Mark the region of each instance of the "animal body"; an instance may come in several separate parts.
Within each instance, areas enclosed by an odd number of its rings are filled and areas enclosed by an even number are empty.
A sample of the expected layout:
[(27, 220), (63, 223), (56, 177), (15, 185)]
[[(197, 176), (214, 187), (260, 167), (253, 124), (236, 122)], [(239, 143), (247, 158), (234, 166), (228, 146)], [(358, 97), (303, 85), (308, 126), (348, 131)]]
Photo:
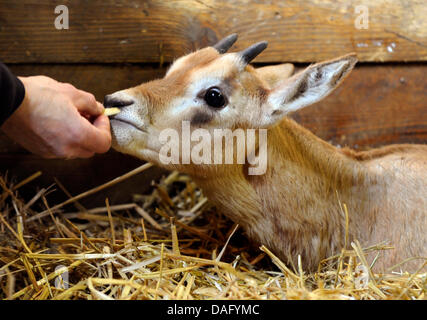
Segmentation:
[[(105, 107), (121, 107), (121, 112), (111, 119), (114, 149), (154, 163), (164, 168), (189, 174), (214, 204), (225, 214), (244, 228), (250, 238), (268, 247), (285, 262), (296, 265), (298, 254), (305, 269), (314, 270), (323, 258), (340, 252), (346, 241), (346, 219), (344, 203), (348, 209), (348, 243), (356, 239), (365, 247), (386, 241), (396, 248), (382, 252), (374, 267), (380, 271), (411, 257), (419, 257), (405, 263), (401, 268), (413, 271), (423, 264), (427, 255), (427, 145), (394, 145), (363, 152), (337, 148), (322, 140), (289, 118), (287, 114), (317, 102), (330, 93), (345, 78), (355, 65), (357, 59), (352, 54), (315, 64), (292, 76), (293, 68), (291, 64), (254, 68), (248, 64), (268, 45), (263, 41), (240, 52), (226, 53), (236, 40), (237, 35), (231, 35), (212, 47), (205, 48), (180, 58), (172, 64), (164, 78), (150, 82), (106, 96)], [(183, 135), (183, 121), (188, 122), (192, 133), (201, 128), (214, 136), (215, 129), (243, 129), (244, 135), (251, 129), (267, 129), (266, 168), (262, 174), (249, 174), (250, 164), (236, 161), (231, 164), (211, 163), (186, 163), (181, 153), (178, 161), (166, 164), (159, 159), (159, 155), (166, 142), (161, 139), (161, 132), (170, 128)], [(243, 148), (247, 155), (261, 153), (261, 131), (257, 131), (255, 144), (233, 146), (234, 151)], [(192, 147), (199, 141), (190, 141)]]

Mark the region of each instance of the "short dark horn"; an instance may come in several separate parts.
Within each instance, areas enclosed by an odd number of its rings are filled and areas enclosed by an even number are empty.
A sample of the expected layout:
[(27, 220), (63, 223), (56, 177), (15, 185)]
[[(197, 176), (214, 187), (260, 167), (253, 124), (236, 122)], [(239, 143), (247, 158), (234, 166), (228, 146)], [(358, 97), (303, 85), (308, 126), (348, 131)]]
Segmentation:
[(267, 41), (262, 41), (264, 42), (259, 42), (240, 52), (240, 54), (243, 60), (247, 63), (249, 63), (263, 51), (267, 47), (268, 43)]
[(228, 51), (231, 47), (237, 40), (238, 36), (236, 33), (235, 33), (226, 37), (213, 46), (220, 54), (222, 54)]

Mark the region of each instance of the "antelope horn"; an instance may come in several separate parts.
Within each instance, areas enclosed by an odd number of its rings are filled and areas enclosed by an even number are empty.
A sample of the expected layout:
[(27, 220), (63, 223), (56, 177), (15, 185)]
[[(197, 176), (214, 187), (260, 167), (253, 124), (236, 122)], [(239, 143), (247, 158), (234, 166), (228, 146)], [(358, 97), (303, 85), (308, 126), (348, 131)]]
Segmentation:
[(237, 41), (238, 35), (235, 33), (226, 37), (213, 46), (220, 54), (222, 54), (228, 51), (231, 46)]
[(257, 56), (267, 47), (268, 43), (267, 41), (262, 41), (264, 42), (259, 42), (255, 44), (240, 52), (240, 54), (244, 62), (248, 64), (249, 63)]

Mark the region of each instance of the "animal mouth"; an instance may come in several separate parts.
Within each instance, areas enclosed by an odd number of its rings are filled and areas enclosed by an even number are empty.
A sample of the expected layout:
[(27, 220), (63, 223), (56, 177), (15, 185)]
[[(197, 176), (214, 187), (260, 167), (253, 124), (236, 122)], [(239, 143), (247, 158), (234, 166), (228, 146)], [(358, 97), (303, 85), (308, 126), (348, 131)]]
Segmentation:
[(124, 123), (143, 133), (147, 133), (147, 131), (137, 125), (132, 122), (125, 119), (112, 118), (111, 121), (115, 121)]

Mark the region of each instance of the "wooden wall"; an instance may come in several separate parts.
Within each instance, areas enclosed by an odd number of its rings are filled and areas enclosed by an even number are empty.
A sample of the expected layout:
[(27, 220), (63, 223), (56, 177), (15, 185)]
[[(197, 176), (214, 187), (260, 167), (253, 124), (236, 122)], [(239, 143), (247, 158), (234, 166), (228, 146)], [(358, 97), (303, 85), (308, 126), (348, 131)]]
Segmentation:
[[(265, 40), (270, 41), (270, 49), (257, 59), (262, 62), (283, 61), (310, 62), (329, 58), (352, 51), (356, 52), (362, 61), (427, 61), (427, 9), (424, 0), (285, 0), (260, 1), (256, 0), (152, 0), (145, 1), (129, 0), (62, 0), (58, 1), (40, 0), (1, 0), (1, 20), (0, 46), (1, 58), (9, 62), (62, 63), (109, 62), (149, 62), (170, 61), (176, 57), (195, 49), (216, 42), (221, 36), (234, 32), (240, 33), (240, 40), (235, 49), (241, 49), (256, 41)], [(61, 4), (69, 7), (69, 30), (59, 31), (54, 28), (54, 7)], [(368, 30), (355, 28), (357, 6), (367, 6), (369, 18)]]
[[(7, 63), (15, 74), (25, 76), (43, 74), (93, 92), (101, 102), (104, 95), (163, 75), (168, 65), (173, 59), (198, 48), (215, 43), (218, 39), (232, 32), (239, 33), (239, 40), (232, 50), (239, 50), (257, 41), (269, 40), (269, 48), (255, 60), (257, 64), (293, 62), (299, 67), (350, 52), (356, 52), (361, 63), (338, 89), (323, 101), (293, 115), (296, 120), (323, 138), (336, 144), (362, 148), (394, 143), (427, 143), (427, 137), (427, 7), (424, 0), (403, 2), (396, 0), (321, 1), (307, 0), (300, 1), (196, 0), (164, 1), (109, 0), (71, 1), (0, 0), (0, 61)], [(74, 194), (104, 182), (139, 165), (139, 161), (112, 151), (88, 160), (44, 160), (31, 155), (0, 133), (0, 173), (8, 171), (11, 176), (21, 179), (41, 169), (45, 174), (36, 182), (42, 186), (51, 185), (55, 176)], [(159, 169), (150, 171), (109, 191), (108, 195), (116, 202), (126, 201), (132, 192), (143, 191), (151, 179), (162, 173)], [(65, 4), (69, 9), (69, 30), (55, 30), (55, 6)], [(355, 29), (355, 8), (364, 4), (369, 10), (369, 29)], [(91, 199), (96, 202), (103, 201), (100, 196)]]

